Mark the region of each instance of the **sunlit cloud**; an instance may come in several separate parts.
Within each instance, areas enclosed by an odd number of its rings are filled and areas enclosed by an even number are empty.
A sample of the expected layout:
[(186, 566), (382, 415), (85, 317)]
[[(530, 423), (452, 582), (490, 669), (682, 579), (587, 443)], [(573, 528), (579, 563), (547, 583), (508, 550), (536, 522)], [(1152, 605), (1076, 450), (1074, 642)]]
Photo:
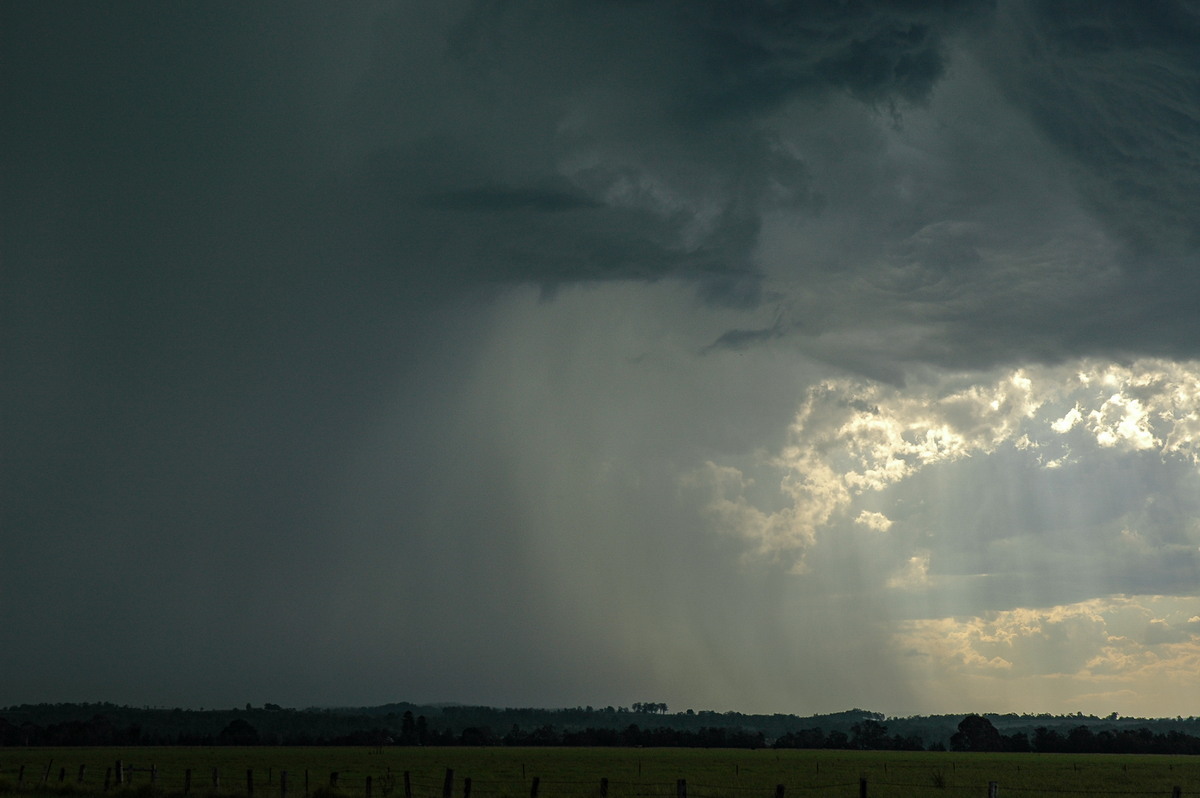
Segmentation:
[(1169, 702), (1172, 696), (1195, 695), (1200, 688), (1200, 630), (1188, 617), (1200, 604), (1200, 597), (1129, 596), (1090, 600), (1071, 605), (990, 613), (983, 617), (961, 617), (915, 620), (902, 623), (896, 633), (896, 643), (921, 664), (932, 691), (934, 674), (946, 686), (971, 684), (978, 695), (1026, 695), (1031, 697), (1025, 711), (1033, 711), (1049, 696), (1058, 711), (1102, 697), (1123, 712), (1144, 697), (1163, 714), (1175, 714)]
[(892, 522), (885, 514), (863, 510), (856, 519), (856, 523), (871, 529), (882, 532), (886, 532), (892, 526)]
[(887, 580), (886, 584), (888, 588), (903, 590), (914, 590), (926, 588), (930, 585), (929, 568), (930, 556), (929, 552), (923, 552), (909, 558), (899, 570)]
[[(1195, 497), (1200, 485), (1196, 415), (1200, 409), (1200, 370), (1195, 363), (1142, 360), (1124, 364), (1082, 361), (986, 374), (942, 374), (900, 387), (861, 379), (830, 379), (815, 385), (802, 398), (784, 447), (759, 459), (752, 492), (741, 469), (712, 465), (712, 482), (723, 485), (722, 501), (708, 504), (710, 519), (719, 529), (750, 542), (754, 552), (791, 563), (797, 579), (818, 581), (849, 550), (864, 588), (885, 597), (894, 617), (893, 645), (913, 670), (913, 683), (933, 707), (940, 693), (993, 700), (995, 708), (1069, 711), (1103, 702), (1120, 711), (1169, 711), (1171, 695), (1200, 690), (1200, 528)], [(777, 474), (781, 505), (773, 509), (753, 503), (767, 474)]]
[(951, 376), (902, 388), (859, 379), (826, 380), (808, 391), (790, 428), (788, 443), (762, 464), (783, 472), (780, 489), (789, 506), (774, 512), (755, 511), (741, 489), (742, 472), (726, 467), (711, 466), (712, 483), (721, 496), (708, 506), (718, 526), (749, 539), (766, 552), (790, 552), (801, 558), (822, 532), (849, 520), (876, 531), (891, 528), (895, 518), (888, 512), (857, 506), (860, 501), (899, 486), (924, 470), (1008, 451), (1044, 469), (1059, 469), (1082, 460), (1098, 461), (1112, 453), (1157, 453), (1161, 459), (1200, 463), (1200, 372), (1194, 364), (1145, 359), (1126, 366), (1085, 362), (1056, 367), (1030, 367), (989, 379)]

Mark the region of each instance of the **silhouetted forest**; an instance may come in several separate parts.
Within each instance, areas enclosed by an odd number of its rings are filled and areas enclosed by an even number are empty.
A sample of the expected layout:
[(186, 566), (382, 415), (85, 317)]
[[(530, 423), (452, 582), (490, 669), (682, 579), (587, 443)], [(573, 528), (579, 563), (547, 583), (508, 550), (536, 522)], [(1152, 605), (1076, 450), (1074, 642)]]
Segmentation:
[(997, 751), (1061, 753), (1133, 753), (1200, 754), (1200, 720), (1196, 718), (1150, 719), (1072, 715), (954, 715), (893, 717), (858, 709), (824, 716), (758, 715), (689, 710), (668, 714), (667, 704), (643, 701), (630, 707), (525, 709), (448, 705), (391, 704), (377, 707), (292, 709), (273, 704), (227, 709), (139, 708), (109, 704), (53, 704), (21, 705), (0, 709), (0, 746), (226, 745), (625, 746), (670, 747)]

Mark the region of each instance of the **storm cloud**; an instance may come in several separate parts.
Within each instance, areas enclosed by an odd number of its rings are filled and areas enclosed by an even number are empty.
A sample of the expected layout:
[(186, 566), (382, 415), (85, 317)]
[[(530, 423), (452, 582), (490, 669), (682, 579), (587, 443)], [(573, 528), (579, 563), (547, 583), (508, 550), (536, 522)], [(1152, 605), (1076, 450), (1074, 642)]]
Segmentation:
[(620, 704), (649, 697), (679, 707), (805, 712), (865, 706), (885, 712), (1014, 710), (1189, 714), (1172, 696), (1195, 695), (1200, 592), (1197, 468), (1200, 142), (1200, 15), (1190, 2), (693, 2), (454, 0), (366, 4), (9, 4), (0, 9), (0, 470), (0, 601), (16, 611), (0, 632), (1, 702), (77, 700), (204, 706), (274, 701), (298, 705), (422, 700), (512, 704)]

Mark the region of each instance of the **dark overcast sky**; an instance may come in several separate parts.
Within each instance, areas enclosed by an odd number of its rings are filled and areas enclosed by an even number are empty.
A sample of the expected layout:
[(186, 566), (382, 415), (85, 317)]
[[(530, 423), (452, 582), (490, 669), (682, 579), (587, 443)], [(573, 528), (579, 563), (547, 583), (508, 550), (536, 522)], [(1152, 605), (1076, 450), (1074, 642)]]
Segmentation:
[(0, 683), (0, 703), (89, 700), (177, 706), (364, 704), (401, 700), (523, 705), (628, 704), (809, 713), (863, 706), (890, 713), (997, 710), (1200, 715), (1200, 9), (1195, 2), (804, 2), (784, 0), (410, 0), (351, 4), (0, 2)]

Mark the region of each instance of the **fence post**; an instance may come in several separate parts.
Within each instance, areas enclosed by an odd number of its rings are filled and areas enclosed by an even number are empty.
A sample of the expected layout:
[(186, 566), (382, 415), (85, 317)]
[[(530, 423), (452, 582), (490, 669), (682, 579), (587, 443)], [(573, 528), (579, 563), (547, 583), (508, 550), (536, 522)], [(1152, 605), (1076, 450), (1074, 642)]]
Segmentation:
[(183, 791), (185, 796), (190, 793), (192, 777), (192, 769), (189, 768), (185, 770), (184, 787)]
[(21, 764), (19, 768), (18, 775), (17, 786), (19, 791), (21, 789), (25, 770), (25, 764)]
[(413, 798), (410, 777), (410, 771), (405, 770), (404, 773), (404, 794), (405, 798)]
[(678, 779), (676, 786), (676, 798), (687, 798), (687, 794), (686, 779)]
[(151, 785), (155, 785), (157, 781), (157, 769), (156, 765), (152, 765), (150, 769), (150, 779)]
[(868, 798), (868, 781), (866, 777), (862, 776), (859, 781), (859, 794), (860, 798)]
[(535, 776), (532, 780), (530, 798), (537, 798), (538, 794), (539, 787), (540, 781), (540, 777)]
[(365, 781), (365, 798), (372, 798), (372, 776), (368, 775)]
[(124, 769), (122, 760), (117, 760), (115, 765), (116, 783), (119, 786), (124, 784)]
[(335, 771), (330, 773), (330, 787), (335, 789), (337, 788), (339, 773)]
[(463, 793), (463, 798), (470, 798), (471, 793), (472, 781), (470, 777), (464, 778)]
[[(110, 782), (112, 771), (111, 767), (106, 769), (104, 784), (104, 791), (107, 792), (110, 788)], [(18, 781), (18, 787), (20, 787), (20, 783)]]
[(78, 771), (77, 781), (78, 785), (83, 783), (85, 774), (86, 766), (85, 764), (81, 764)]
[(286, 798), (287, 792), (287, 776), (288, 774), (286, 770), (281, 770), (280, 777), (280, 798)]
[(246, 774), (246, 788), (248, 796), (253, 796), (254, 792), (253, 771), (252, 769), (247, 769)]
[(600, 798), (607, 798), (608, 792), (608, 781), (607, 777), (602, 777), (600, 783)]
[(1179, 786), (1174, 786), (1172, 792), (1172, 798), (1181, 798), (1182, 794), (1181, 787)]
[(775, 790), (775, 798), (784, 798), (785, 790), (785, 784), (777, 784)]
[(214, 791), (218, 791), (220, 786), (220, 777), (218, 768), (214, 767), (212, 770), (212, 786)]
[(988, 798), (998, 798), (998, 783), (995, 781), (989, 781), (988, 786)]
[(445, 773), (442, 794), (444, 798), (451, 798), (452, 794), (454, 773), (452, 769), (447, 768)]

